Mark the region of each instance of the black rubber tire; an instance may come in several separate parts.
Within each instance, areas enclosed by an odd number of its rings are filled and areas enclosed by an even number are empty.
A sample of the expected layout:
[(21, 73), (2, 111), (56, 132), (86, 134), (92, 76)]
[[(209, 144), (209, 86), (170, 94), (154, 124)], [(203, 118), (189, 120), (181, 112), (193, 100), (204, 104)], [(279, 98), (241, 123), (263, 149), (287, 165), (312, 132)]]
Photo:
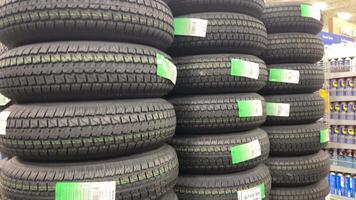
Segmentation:
[(253, 17), (247, 15), (235, 13), (213, 12), (208, 13), (199, 13), (180, 16), (180, 17), (191, 18), (195, 18), (208, 20), (208, 24), (206, 37), (179, 36), (175, 36), (174, 42), (171, 47), (170, 50), (171, 55), (178, 56), (203, 54), (222, 53), (237, 53), (259, 55), (267, 48), (267, 32), (263, 22)]
[[(177, 117), (177, 133), (190, 133), (194, 134), (199, 133), (229, 133), (239, 131), (250, 130), (258, 127), (265, 122), (266, 118), (265, 105), (264, 98), (258, 94), (252, 93), (244, 93), (238, 94), (204, 95), (200, 95), (181, 97), (175, 97), (168, 100), (173, 103)], [(262, 116), (254, 117), (240, 118), (238, 112), (237, 100), (262, 100), (263, 114)]]
[(300, 72), (300, 79), (299, 84), (286, 83), (276, 82), (272, 82), (268, 81), (266, 85), (260, 92), (264, 94), (282, 94), (305, 93), (311, 93), (321, 89), (325, 80), (324, 75), (324, 69), (320, 66), (316, 64), (300, 63), (293, 63), (289, 64), (276, 64), (267, 66), (268, 69), (281, 69), (296, 70)]
[(278, 33), (274, 34), (268, 34), (268, 41), (267, 50), (264, 52), (263, 57), (266, 63), (270, 64), (289, 63), (315, 63), (319, 61), (323, 58), (324, 52), (324, 45), (320, 38), (316, 35), (305, 33)]
[(268, 33), (277, 33), (294, 32), (298, 32), (316, 34), (322, 30), (323, 26), (322, 16), (320, 21), (314, 18), (306, 17), (301, 16), (301, 2), (294, 2), (292, 3), (277, 3), (267, 4), (265, 8), (262, 16), (262, 20), (266, 26)]
[(268, 197), (271, 187), (271, 177), (268, 169), (265, 165), (261, 164), (255, 168), (245, 171), (237, 173), (228, 174), (220, 175), (181, 175), (178, 179), (177, 185), (175, 186), (175, 190), (178, 196), (179, 200), (237, 200), (237, 191), (252, 188), (264, 183), (266, 191), (266, 197)]
[(286, 125), (303, 124), (315, 122), (324, 116), (324, 101), (318, 94), (312, 93), (307, 94), (303, 94), (283, 95), (279, 95), (265, 96), (266, 102), (275, 103), (283, 103), (290, 104), (290, 113), (289, 117), (267, 116), (266, 125)]
[(253, 16), (257, 18), (261, 17), (265, 4), (264, 0), (233, 0), (235, 1), (227, 0), (212, 0), (208, 1), (194, 0), (176, 0), (169, 3), (169, 4), (175, 16), (183, 15), (187, 14), (203, 12), (225, 12), (240, 13)]
[[(170, 80), (157, 76), (156, 54), (159, 53), (169, 59), (171, 59), (168, 55), (157, 49), (146, 46), (126, 43), (98, 42), (86, 42), (66, 42), (42, 43), (20, 47), (11, 50), (0, 56), (0, 92), (11, 99), (20, 102), (41, 101), (76, 100), (119, 98), (160, 97), (166, 94), (173, 89), (174, 85)], [(16, 58), (16, 62), (12, 61)]]
[(0, 55), (6, 52), (8, 49), (5, 45), (0, 42)]
[(326, 180), (322, 178), (322, 180), (315, 184), (306, 186), (298, 187), (273, 187), (270, 194), (270, 200), (325, 200), (325, 197), (330, 193), (330, 189), (328, 184)]
[(1, 174), (1, 191), (4, 196), (12, 200), (54, 200), (54, 189), (56, 182), (89, 182), (116, 181), (116, 200), (125, 200), (129, 199), (142, 200), (155, 200), (174, 188), (178, 174), (178, 160), (174, 149), (167, 145), (165, 145), (158, 149), (144, 153), (119, 158), (104, 160), (73, 163), (45, 163), (27, 162), (14, 158), (6, 163)]
[(169, 192), (165, 194), (165, 195), (158, 199), (159, 200), (178, 200), (178, 198), (175, 192), (173, 190)]
[[(261, 129), (255, 129), (255, 130), (237, 133), (220, 134), (212, 135), (200, 134), (196, 135), (192, 134), (182, 135), (176, 135), (170, 142), (177, 152), (180, 164), (180, 171), (184, 173), (193, 174), (206, 174), (229, 173), (250, 169), (265, 161), (268, 157), (270, 148), (270, 145), (267, 133)], [(258, 140), (261, 146), (261, 151), (262, 155), (256, 158), (237, 164), (232, 164), (232, 158), (230, 149), (235, 146), (251, 142), (257, 140)]]
[(5, 111), (10, 111), (11, 113), (7, 120), (6, 134), (0, 138), (0, 143), (3, 147), (1, 151), (8, 155), (15, 155), (23, 159), (30, 160), (56, 161), (73, 160), (85, 160), (116, 156), (127, 155), (137, 152), (141, 152), (160, 146), (174, 135), (176, 120), (173, 105), (162, 99), (141, 99), (139, 100), (126, 100), (104, 101), (52, 103), (16, 105), (10, 107)]
[(105, 0), (80, 0), (76, 1), (68, 0), (29, 0), (25, 1), (21, 0), (16, 0), (12, 1), (4, 1), (0, 5), (0, 41), (12, 48), (26, 44), (48, 41), (71, 40), (100, 40), (130, 42), (149, 45), (162, 49), (169, 47), (173, 41), (174, 34), (173, 19), (173, 15), (170, 9), (164, 1), (160, 0), (123, 0), (119, 1)]
[[(200, 55), (174, 58), (174, 61), (177, 67), (178, 74), (176, 86), (174, 90), (174, 94), (205, 94), (222, 93), (245, 92), (256, 92), (264, 87), (267, 81), (267, 69), (263, 60), (255, 56), (242, 54), (209, 54), (207, 55)], [(244, 77), (231, 76), (231, 59), (239, 59), (251, 62), (258, 63), (260, 67), (260, 74), (258, 80)]]
[(303, 186), (319, 182), (320, 180), (325, 179), (330, 171), (330, 165), (329, 154), (323, 151), (319, 151), (318, 153), (310, 155), (305, 156), (289, 157), (271, 157), (265, 162), (270, 169), (273, 181), (273, 186), (286, 186), (290, 187), (295, 186)]
[(271, 155), (276, 156), (293, 156), (313, 154), (318, 152), (326, 147), (328, 143), (320, 143), (320, 131), (323, 129), (327, 129), (328, 127), (322, 123), (317, 123), (298, 125), (274, 126), (268, 126), (262, 127), (268, 134), (270, 140), (271, 148)]

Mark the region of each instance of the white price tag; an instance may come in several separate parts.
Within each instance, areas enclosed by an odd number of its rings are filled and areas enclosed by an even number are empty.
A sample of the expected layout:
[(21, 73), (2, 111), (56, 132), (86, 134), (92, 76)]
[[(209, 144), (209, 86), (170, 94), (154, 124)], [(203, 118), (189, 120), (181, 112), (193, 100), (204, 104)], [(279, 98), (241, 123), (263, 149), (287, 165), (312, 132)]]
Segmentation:
[(266, 103), (267, 107), (267, 115), (270, 116), (287, 117), (291, 116), (290, 115), (290, 104), (280, 103), (272, 103), (268, 102)]
[(55, 199), (58, 200), (115, 200), (116, 196), (116, 184), (113, 180), (112, 182), (71, 182), (67, 183), (65, 182), (57, 183), (56, 186), (55, 191), (56, 195)]
[(7, 120), (11, 112), (9, 111), (4, 111), (0, 112), (0, 135), (6, 135), (6, 132)]
[(269, 81), (274, 82), (290, 83), (295, 84), (299, 84), (300, 80), (300, 73), (298, 70), (294, 70), (278, 69), (273, 68), (269, 70)]
[(243, 100), (241, 101), (237, 101), (237, 108), (239, 111), (239, 117), (243, 118), (244, 117), (255, 117), (262, 116), (263, 114), (263, 110), (262, 101), (260, 100)]
[(231, 75), (236, 76), (245, 77), (257, 80), (259, 78), (260, 70), (259, 64), (257, 63), (246, 61), (239, 59), (232, 59), (231, 62)]
[(202, 37), (206, 37), (206, 35), (208, 24), (208, 20), (192, 18), (176, 18), (174, 19), (175, 35), (188, 36)]
[(286, 70), (286, 78), (285, 82), (287, 83), (291, 83), (298, 84), (300, 80), (300, 72), (296, 70)]
[(230, 149), (232, 158), (232, 163), (234, 164), (238, 164), (242, 162), (256, 158), (260, 156), (261, 156), (261, 146), (259, 141), (257, 140), (252, 141), (252, 142), (235, 146)]
[(192, 36), (202, 37), (206, 37), (207, 28), (208, 24), (208, 22), (207, 20), (197, 19), (192, 19), (191, 31), (190, 29), (190, 31)]
[(261, 189), (258, 187), (254, 187), (256, 188), (253, 188), (241, 191), (238, 191), (238, 200), (262, 200), (262, 198)]

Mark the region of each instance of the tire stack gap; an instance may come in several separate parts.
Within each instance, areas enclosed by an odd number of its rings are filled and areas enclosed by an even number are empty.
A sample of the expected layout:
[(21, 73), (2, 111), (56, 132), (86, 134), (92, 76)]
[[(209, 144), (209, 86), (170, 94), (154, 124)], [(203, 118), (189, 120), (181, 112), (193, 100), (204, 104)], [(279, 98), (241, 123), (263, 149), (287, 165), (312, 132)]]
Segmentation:
[(10, 48), (0, 56), (0, 92), (10, 98), (15, 103), (0, 113), (0, 151), (13, 158), (4, 164), (0, 177), (0, 186), (1, 200), (99, 200), (178, 200), (173, 190), (178, 177), (178, 160), (175, 150), (165, 143), (174, 135), (176, 126), (176, 117), (173, 105), (160, 97), (169, 93), (174, 87), (177, 74), (171, 58), (164, 51), (172, 44), (174, 36), (173, 15), (167, 4), (162, 0), (78, 0), (74, 1), (40, 0), (13, 0), (0, 3), (0, 41)]
[(177, 68), (178, 74), (176, 87), (170, 96), (169, 101), (173, 103), (177, 116), (177, 126), (176, 135), (169, 143), (176, 149), (180, 164), (180, 174), (175, 190), (180, 200), (214, 200), (223, 199), (227, 200), (240, 199), (268, 199), (271, 186), (271, 177), (268, 169), (263, 163), (268, 157), (270, 148), (267, 133), (258, 127), (264, 123), (266, 118), (264, 98), (256, 93), (265, 86), (267, 79), (267, 70), (264, 61), (258, 57), (266, 49), (267, 39), (267, 30), (260, 19), (264, 6), (264, 0), (213, 0), (207, 1), (195, 0), (175, 1), (169, 3), (175, 17), (175, 39), (170, 51)]
[(329, 193), (329, 189), (326, 179), (330, 166), (328, 154), (321, 150), (328, 144), (328, 133), (327, 126), (318, 121), (324, 115), (324, 102), (317, 92), (322, 86), (324, 80), (323, 69), (315, 63), (322, 59), (324, 51), (323, 43), (316, 34), (322, 30), (322, 14), (320, 10), (309, 4), (299, 2), (287, 3), (267, 4), (262, 19), (268, 30), (268, 43), (267, 50), (263, 56), (269, 72), (268, 82), (261, 92), (266, 100), (267, 120), (263, 129), (268, 133), (271, 145), (270, 157), (266, 163), (270, 169), (272, 177), (272, 187), (270, 200), (292, 200), (296, 199), (303, 200), (324, 200)]

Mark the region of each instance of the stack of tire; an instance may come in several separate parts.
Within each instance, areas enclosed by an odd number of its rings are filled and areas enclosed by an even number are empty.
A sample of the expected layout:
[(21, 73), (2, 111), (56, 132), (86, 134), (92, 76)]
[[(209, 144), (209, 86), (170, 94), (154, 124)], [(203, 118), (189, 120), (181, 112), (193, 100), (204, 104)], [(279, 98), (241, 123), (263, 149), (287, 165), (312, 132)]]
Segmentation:
[(175, 40), (170, 50), (171, 54), (176, 65), (178, 74), (176, 87), (168, 100), (174, 104), (177, 116), (177, 125), (176, 136), (169, 142), (177, 150), (180, 166), (180, 174), (175, 190), (180, 200), (223, 200), (244, 199), (248, 196), (253, 196), (258, 199), (267, 199), (271, 186), (271, 177), (268, 169), (263, 163), (268, 157), (270, 147), (267, 133), (258, 127), (264, 123), (266, 118), (263, 97), (255, 93), (266, 85), (267, 77), (267, 71), (264, 61), (257, 57), (265, 50), (267, 42), (267, 33), (264, 24), (258, 19), (262, 14), (264, 6), (264, 0), (213, 0), (209, 1), (193, 0), (170, 1), (170, 6), (175, 17)]
[(173, 89), (176, 76), (175, 66), (171, 63), (171, 58), (163, 51), (171, 45), (174, 36), (173, 15), (167, 4), (162, 0), (122, 0), (118, 1), (106, 0), (12, 0), (0, 2), (0, 41), (9, 47), (8, 51), (0, 55), (0, 92), (14, 100), (15, 104), (0, 113), (1, 152), (15, 157), (5, 163), (0, 176), (2, 199), (9, 200), (81, 200), (96, 199), (125, 200), (129, 199), (142, 200), (174, 200), (177, 196), (172, 192), (178, 176), (178, 159), (174, 149), (165, 143), (175, 134), (176, 118), (173, 105), (160, 97), (166, 95)]
[(270, 169), (272, 177), (272, 188), (270, 200), (324, 200), (330, 191), (325, 178), (329, 172), (330, 166), (328, 155), (321, 150), (327, 145), (328, 137), (327, 127), (317, 121), (323, 117), (324, 107), (323, 99), (315, 92), (321, 88), (324, 81), (323, 69), (316, 64), (323, 56), (323, 43), (316, 34), (322, 30), (322, 19), (321, 12), (311, 5), (298, 2), (294, 3), (272, 4), (266, 6), (262, 20), (266, 25), (268, 33), (268, 47), (263, 56), (269, 71), (269, 79), (267, 85), (261, 91), (265, 96), (267, 107), (267, 119), (264, 130), (268, 133), (271, 145), (270, 157), (266, 163)]

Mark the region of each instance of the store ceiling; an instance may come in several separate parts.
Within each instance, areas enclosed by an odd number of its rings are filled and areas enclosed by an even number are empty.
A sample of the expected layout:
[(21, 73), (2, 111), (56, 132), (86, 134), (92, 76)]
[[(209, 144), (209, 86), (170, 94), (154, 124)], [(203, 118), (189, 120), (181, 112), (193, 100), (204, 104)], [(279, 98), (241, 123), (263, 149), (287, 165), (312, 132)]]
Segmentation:
[[(345, 12), (352, 13), (353, 15), (353, 17), (349, 20), (348, 21), (352, 23), (356, 24), (356, 0), (323, 0), (325, 1), (319, 0), (304, 0), (304, 2), (308, 2), (312, 3), (319, 2), (324, 2), (328, 4), (327, 8), (324, 12), (324, 16), (328, 18), (328, 17), (332, 16), (336, 16), (338, 12)], [(293, 2), (293, 0), (266, 0), (267, 3), (274, 2)]]

